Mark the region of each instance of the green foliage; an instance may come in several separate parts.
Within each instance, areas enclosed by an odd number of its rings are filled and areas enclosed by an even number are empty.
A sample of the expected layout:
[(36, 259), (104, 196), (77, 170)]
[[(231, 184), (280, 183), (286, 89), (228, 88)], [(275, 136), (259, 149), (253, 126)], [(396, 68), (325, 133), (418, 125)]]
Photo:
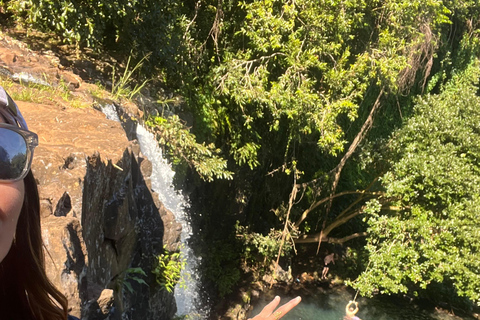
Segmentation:
[(83, 43), (90, 47), (94, 47), (100, 45), (102, 40), (106, 35), (106, 31), (109, 27), (109, 23), (117, 24), (117, 28), (111, 36), (115, 39), (119, 37), (121, 33), (120, 24), (124, 19), (132, 19), (135, 15), (134, 10), (139, 1), (119, 1), (103, 2), (99, 7), (94, 1), (71, 1), (69, 2), (53, 0), (41, 1), (30, 0), (32, 1), (9, 1), (9, 10), (11, 11), (26, 24), (45, 30), (50, 30), (55, 32), (64, 39), (71, 43)]
[(336, 261), (337, 269), (336, 267), (336, 272), (341, 278), (346, 279), (345, 281), (346, 285), (351, 286), (353, 282), (349, 279), (355, 279), (365, 270), (366, 266), (364, 262), (368, 260), (368, 254), (367, 250), (363, 247), (357, 248), (347, 247), (342, 259)]
[[(181, 275), (181, 272), (184, 268), (186, 264), (186, 259), (182, 256), (181, 252), (170, 252), (165, 249), (165, 252), (157, 257), (156, 263), (153, 268), (152, 273), (155, 275), (156, 281), (160, 286), (169, 292), (173, 292), (174, 288), (180, 279)], [(183, 286), (184, 282), (179, 285)]]
[(233, 144), (233, 152), (232, 150), (234, 160), (241, 166), (244, 164), (248, 164), (249, 168), (252, 169), (260, 164), (257, 159), (257, 153), (260, 147), (257, 143), (250, 142), (238, 148)]
[[(385, 167), (372, 162), (379, 159), (376, 151), (384, 149), (388, 142), (383, 140), (410, 112), (408, 105), (415, 94), (424, 90), (431, 71), (437, 72), (447, 50), (457, 50), (458, 41), (451, 41), (452, 30), (464, 30), (468, 20), (476, 17), (462, 9), (463, 21), (458, 14), (458, 6), (468, 6), (467, 2), (434, 0), (340, 1), (267, 1), (243, 1), (236, 5), (228, 1), (218, 5), (210, 1), (209, 12), (200, 10), (196, 19), (192, 20), (190, 36), (195, 39), (195, 33), (204, 35), (197, 48), (194, 41), (189, 43), (197, 53), (206, 55), (203, 65), (193, 64), (191, 70), (192, 85), (184, 90), (188, 104), (196, 116), (195, 133), (207, 141), (215, 141), (236, 163), (236, 168), (231, 162), (229, 168), (235, 172), (234, 186), (230, 190), (230, 203), (237, 202), (239, 208), (228, 205), (218, 208), (217, 193), (211, 192), (211, 212), (213, 222), (240, 213), (244, 223), (263, 236), (278, 222), (270, 211), (285, 205), (291, 188), (291, 180), (283, 179), (288, 173), (287, 164), (297, 160), (298, 169), (304, 172), (298, 184), (320, 178), (305, 193), (299, 192), (292, 213), (292, 220), (311, 208), (308, 218), (309, 231), (318, 233), (323, 221), (331, 222), (346, 209), (352, 210), (343, 214), (341, 223), (351, 216), (351, 212), (361, 208), (369, 197), (356, 204), (357, 195), (341, 197), (317, 206), (312, 205), (331, 192), (332, 170), (338, 165), (339, 159), (358, 132), (382, 89), (384, 93), (380, 100), (381, 110), (375, 114), (373, 129), (377, 135), (366, 137), (375, 144), (365, 166), (347, 163), (336, 192), (367, 189), (371, 182), (385, 171)], [(366, 231), (359, 218), (352, 228), (342, 227), (335, 230), (339, 236)], [(374, 217), (380, 203), (370, 202), (366, 214)], [(260, 253), (251, 253), (258, 261), (263, 261)], [(215, 10), (221, 16), (217, 22), (213, 20)], [(211, 17), (211, 23), (204, 27), (206, 16)], [(448, 70), (439, 85), (451, 76)], [(378, 190), (378, 182), (371, 190)], [(359, 263), (358, 272), (365, 264)]]
[(203, 180), (211, 181), (215, 178), (220, 179), (232, 179), (233, 173), (227, 170), (227, 162), (219, 156), (220, 150), (216, 148), (213, 144), (198, 143), (194, 134), (190, 133), (190, 131), (181, 121), (178, 116), (174, 115), (166, 119), (162, 117), (150, 117), (145, 121), (146, 125), (155, 130), (159, 143), (166, 146), (174, 165), (185, 163), (191, 166), (199, 175)]
[[(434, 57), (442, 29), (450, 24), (450, 9), (441, 1), (417, 0), (411, 7), (409, 1), (313, 1), (309, 0), (291, 1), (268, 0), (264, 1), (242, 1), (237, 5), (229, 3), (215, 8), (222, 13), (222, 22), (215, 26), (219, 29), (218, 38), (213, 42), (203, 42), (197, 50), (210, 55), (210, 61), (192, 72), (195, 85), (184, 91), (188, 102), (196, 116), (195, 133), (207, 141), (215, 141), (233, 160), (229, 167), (235, 174), (235, 180), (242, 180), (242, 197), (232, 196), (232, 201), (247, 203), (248, 221), (241, 223), (262, 225), (261, 233), (279, 221), (268, 220), (268, 226), (263, 225), (263, 221), (270, 211), (285, 205), (290, 191), (289, 164), (295, 161), (302, 174), (297, 183), (316, 181), (309, 190), (299, 192), (291, 217), (294, 221), (307, 211), (311, 232), (316, 232), (326, 218), (330, 221), (350, 205), (344, 201), (314, 204), (332, 190), (332, 173), (339, 160), (358, 132), (378, 98), (383, 109), (378, 116), (389, 121), (382, 134), (388, 135), (400, 117), (382, 113), (385, 109), (398, 114), (397, 100), (409, 100), (395, 95), (414, 91), (429, 74), (428, 65)], [(354, 165), (345, 171), (349, 176), (339, 183), (338, 192), (346, 190), (364, 190), (380, 173), (367, 171)], [(192, 23), (192, 28), (202, 28), (198, 17)], [(341, 222), (352, 216), (347, 212)], [(359, 202), (353, 210), (365, 204)], [(380, 122), (373, 127), (384, 127)], [(383, 106), (392, 102), (388, 109)]]
[(241, 278), (241, 270), (239, 266), (239, 258), (240, 252), (235, 244), (224, 241), (217, 241), (210, 244), (206, 253), (201, 257), (208, 262), (204, 266), (204, 273), (206, 277), (215, 287), (218, 294), (221, 298), (232, 292), (234, 286), (238, 283)]
[(116, 99), (125, 98), (123, 99), (133, 100), (134, 96), (138, 94), (145, 86), (149, 80), (148, 79), (139, 84), (135, 84), (134, 88), (131, 88), (133, 81), (135, 81), (134, 75), (142, 66), (145, 60), (147, 60), (150, 55), (150, 53), (141, 59), (134, 67), (130, 69), (131, 57), (130, 55), (127, 62), (125, 67), (123, 75), (121, 75), (117, 81), (114, 67), (112, 74), (112, 85), (111, 92), (114, 98)]
[(129, 280), (131, 280), (137, 282), (138, 284), (142, 284), (148, 286), (148, 284), (140, 277), (146, 277), (146, 273), (144, 272), (142, 268), (138, 267), (134, 268), (130, 268), (126, 270), (118, 277), (120, 286), (122, 287), (124, 286), (130, 293), (134, 293), (134, 290), (132, 286), (129, 282)]
[[(273, 262), (276, 261), (279, 250), (282, 237), (282, 231), (280, 230), (271, 229), (267, 235), (264, 235), (249, 231), (247, 227), (242, 226), (237, 223), (236, 228), (237, 235), (241, 240), (243, 247), (242, 258), (243, 258), (247, 268), (253, 271), (258, 275), (262, 275), (269, 271), (268, 269)], [(293, 248), (293, 244), (290, 238), (284, 244), (281, 255), (285, 256), (289, 254)]]
[(370, 253), (370, 266), (354, 286), (369, 296), (377, 289), (382, 293), (394, 293), (412, 291), (416, 293), (433, 283), (452, 282), (458, 295), (467, 297), (478, 304), (480, 300), (480, 263), (478, 259), (480, 252), (480, 234), (478, 226), (480, 222), (480, 133), (478, 125), (480, 121), (480, 98), (477, 94), (480, 74), (479, 63), (475, 61), (464, 71), (457, 74), (444, 85), (439, 95), (428, 95), (418, 100), (413, 117), (407, 121), (403, 127), (395, 133), (389, 144), (391, 169), (382, 179), (387, 192), (386, 197), (400, 210), (381, 214), (376, 210), (372, 210), (368, 228), (369, 235), (367, 247)]
[(32, 27), (47, 32), (55, 33), (63, 42), (74, 44), (79, 48), (89, 47), (98, 51), (109, 50), (115, 50), (116, 54), (125, 57), (132, 52), (134, 61), (140, 61), (148, 52), (152, 53), (147, 69), (143, 70), (146, 74), (162, 68), (171, 70), (176, 68), (176, 51), (181, 47), (180, 43), (184, 30), (176, 21), (182, 14), (182, 2), (167, 0), (160, 1), (152, 0), (143, 1), (135, 0), (70, 1), (56, 0), (9, 0), (8, 9), (15, 19), (28, 27)]
[[(317, 144), (318, 151), (337, 155), (343, 151), (346, 141), (339, 117), (343, 115), (351, 122), (358, 117), (358, 109), (369, 89), (378, 92), (379, 87), (394, 93), (415, 83), (410, 79), (422, 65), (411, 66), (414, 55), (423, 56), (422, 46), (435, 47), (435, 38), (425, 38), (425, 30), (419, 27), (422, 23), (430, 32), (438, 32), (438, 27), (449, 22), (449, 10), (439, 1), (417, 0), (412, 6), (411, 1), (394, 0), (366, 3), (362, 0), (336, 1), (269, 1), (242, 1), (232, 12), (241, 11), (244, 15), (232, 14), (232, 19), (242, 17), (232, 39), (224, 40), (226, 46), (218, 63), (213, 64), (201, 90), (195, 90), (198, 116), (213, 133), (228, 142), (229, 151), (238, 165), (248, 164), (251, 169), (259, 165), (259, 150), (268, 156), (280, 153), (291, 158), (292, 149), (297, 143)], [(277, 144), (270, 144), (269, 135), (279, 134), (284, 130), (288, 131), (280, 151)], [(404, 70), (414, 68), (411, 74)], [(225, 22), (225, 28), (232, 26)]]

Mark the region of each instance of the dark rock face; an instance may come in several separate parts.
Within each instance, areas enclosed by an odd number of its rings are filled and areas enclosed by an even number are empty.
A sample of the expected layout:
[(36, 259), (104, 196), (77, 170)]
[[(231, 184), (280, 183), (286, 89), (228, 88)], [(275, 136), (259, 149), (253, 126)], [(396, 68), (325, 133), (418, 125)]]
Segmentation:
[[(108, 319), (172, 319), (176, 311), (174, 296), (156, 284), (152, 270), (156, 256), (162, 253), (164, 245), (171, 249), (177, 247), (181, 229), (171, 213), (160, 202), (156, 194), (150, 190), (151, 163), (143, 157), (135, 140), (129, 141), (120, 123), (108, 120), (101, 112), (93, 109), (78, 109), (23, 103), (18, 103), (32, 131), (38, 132), (40, 142), (35, 152), (33, 170), (39, 185), (42, 209), (42, 224), (44, 240), (51, 257), (46, 257), (48, 275), (54, 284), (67, 295), (72, 314), (85, 320)], [(147, 276), (136, 273), (136, 268), (141, 268)], [(148, 285), (139, 283), (135, 278), (143, 279)]]

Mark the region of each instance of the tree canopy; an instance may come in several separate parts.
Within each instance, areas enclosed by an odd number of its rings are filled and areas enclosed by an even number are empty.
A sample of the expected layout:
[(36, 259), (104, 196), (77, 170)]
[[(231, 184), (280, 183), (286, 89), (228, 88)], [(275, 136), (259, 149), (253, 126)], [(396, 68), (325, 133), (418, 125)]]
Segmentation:
[[(350, 121), (357, 119), (359, 106), (364, 103), (369, 110), (375, 103), (375, 98), (385, 92), (397, 92), (412, 87), (418, 68), (428, 68), (428, 62), (432, 57), (441, 25), (450, 23), (447, 14), (451, 11), (439, 1), (419, 1), (413, 4), (409, 1), (378, 1), (366, 2), (362, 0), (338, 1), (268, 1), (239, 2), (239, 6), (243, 13), (243, 18), (236, 23), (236, 28), (233, 32), (227, 29), (218, 31), (230, 31), (228, 39), (216, 38), (215, 44), (221, 48), (215, 52), (218, 60), (210, 68), (203, 86), (210, 87), (204, 94), (213, 95), (216, 99), (202, 99), (203, 107), (195, 110), (214, 135), (229, 139), (228, 146), (235, 161), (240, 165), (247, 162), (252, 168), (259, 165), (257, 154), (262, 148), (265, 153), (284, 152), (286, 163), (297, 157), (293, 145), (300, 143), (312, 144), (316, 142), (318, 151), (337, 155), (342, 153), (348, 144), (340, 118), (343, 114)], [(270, 132), (277, 132), (287, 130), (283, 150), (270, 150), (267, 137)], [(216, 7), (217, 11), (226, 10), (225, 5)]]
[(480, 74), (479, 63), (471, 63), (468, 69), (455, 75), (442, 89), (440, 94), (429, 94), (420, 98), (415, 105), (415, 113), (393, 136), (389, 143), (391, 169), (383, 176), (382, 183), (386, 189), (385, 198), (398, 209), (389, 211), (380, 211), (381, 205), (376, 206), (377, 212), (368, 216), (368, 235), (369, 267), (360, 277), (355, 285), (364, 293), (369, 295), (378, 290), (382, 293), (414, 292), (421, 288), (425, 289), (432, 282), (440, 283), (447, 280), (453, 283), (459, 295), (465, 296), (480, 304), (480, 263), (478, 257), (480, 253), (480, 146), (480, 99), (478, 95)]

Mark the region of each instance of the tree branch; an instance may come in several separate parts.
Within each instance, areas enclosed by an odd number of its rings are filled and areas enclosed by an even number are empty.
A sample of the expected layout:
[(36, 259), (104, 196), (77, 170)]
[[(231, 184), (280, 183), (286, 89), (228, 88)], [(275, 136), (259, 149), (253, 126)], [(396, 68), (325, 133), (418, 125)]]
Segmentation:
[(334, 229), (345, 223), (356, 216), (362, 213), (364, 208), (364, 206), (362, 206), (362, 207), (354, 211), (348, 215), (343, 217), (339, 218), (336, 219), (325, 228), (324, 233), (326, 236)]
[[(341, 172), (346, 162), (351, 156), (355, 151), (358, 146), (366, 135), (369, 130), (372, 126), (375, 112), (379, 109), (380, 105), (380, 100), (385, 90), (382, 88), (371, 110), (369, 115), (363, 125), (361, 129), (354, 139), (347, 152), (342, 158), (337, 166), (330, 172), (334, 174), (334, 182), (332, 188), (332, 194), (335, 193), (336, 188), (338, 184)], [(321, 177), (298, 185), (299, 187), (304, 188), (315, 184), (324, 179), (324, 177)]]
[(309, 213), (315, 209), (320, 205), (328, 201), (340, 196), (354, 194), (375, 195), (382, 194), (382, 192), (377, 192), (355, 191), (345, 191), (337, 194), (334, 194), (330, 196), (313, 203), (310, 207), (303, 212), (301, 217), (299, 218), (295, 224), (296, 228), (297, 227), (305, 220)]
[[(338, 244), (342, 244), (346, 242), (355, 238), (367, 236), (367, 232), (360, 232), (341, 238), (336, 238), (324, 236), (322, 238), (322, 242), (333, 243)], [(295, 240), (296, 245), (297, 244), (306, 243), (315, 243), (319, 242), (319, 237), (321, 233), (318, 233), (314, 235), (306, 235)]]
[(334, 170), (334, 182), (332, 186), (332, 194), (334, 194), (339, 182), (341, 172), (346, 162), (352, 155), (355, 151), (358, 146), (366, 135), (373, 124), (374, 116), (375, 112), (377, 111), (380, 106), (380, 100), (385, 90), (382, 88), (379, 93), (375, 102), (371, 110), (369, 115), (362, 126), (361, 130), (358, 133), (350, 146), (348, 150)]
[(277, 268), (278, 268), (279, 261), (283, 247), (288, 231), (289, 215), (290, 217), (291, 208), (293, 207), (293, 203), (296, 197), (297, 192), (298, 190), (296, 185), (297, 173), (296, 167), (294, 167), (294, 181), (292, 191), (290, 195), (289, 204), (289, 205), (285, 222), (281, 240), (278, 252), (277, 259), (275, 264), (275, 268), (273, 274), (272, 280), (270, 284), (270, 288), (272, 288)]

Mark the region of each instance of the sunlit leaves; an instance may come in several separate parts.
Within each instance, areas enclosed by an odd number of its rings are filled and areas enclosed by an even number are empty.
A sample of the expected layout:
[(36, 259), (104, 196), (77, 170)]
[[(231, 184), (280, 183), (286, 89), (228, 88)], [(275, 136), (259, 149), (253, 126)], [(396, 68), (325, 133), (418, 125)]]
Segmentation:
[(476, 302), (480, 303), (480, 263), (478, 257), (480, 253), (480, 174), (480, 98), (477, 94), (480, 72), (478, 63), (474, 63), (464, 72), (459, 73), (447, 83), (440, 95), (428, 95), (417, 102), (414, 115), (393, 137), (390, 143), (392, 169), (384, 176), (383, 181), (387, 194), (401, 210), (372, 215), (369, 224), (368, 248), (370, 252), (370, 266), (355, 285), (365, 294), (371, 294), (378, 290), (385, 293), (408, 292), (412, 287), (424, 289), (431, 283), (449, 279), (454, 285), (458, 294), (465, 296)]
[[(265, 108), (277, 120), (285, 116), (296, 130), (291, 131), (297, 140), (301, 135), (319, 134), (319, 146), (333, 153), (343, 149), (343, 132), (336, 122), (336, 116), (341, 113), (348, 113), (351, 119), (355, 119), (358, 100), (366, 86), (357, 86), (359, 82), (352, 78), (352, 71), (348, 64), (350, 51), (344, 40), (343, 32), (349, 32), (358, 20), (357, 7), (342, 8), (342, 3), (325, 4), (320, 11), (317, 3), (308, 1), (290, 2), (269, 1), (265, 2), (242, 2), (241, 6), (246, 12), (246, 18), (243, 26), (237, 36), (246, 43), (243, 49), (226, 54), (224, 61), (216, 70), (218, 74), (217, 87), (222, 95), (229, 95), (242, 110), (252, 110)], [(278, 122), (273, 121), (272, 128), (276, 130)], [(353, 12), (350, 16), (345, 10)], [(322, 84), (319, 79), (325, 79)], [(258, 114), (252, 118), (258, 118)]]
[(180, 40), (186, 28), (182, 15), (183, 3), (178, 1), (164, 0), (160, 1), (154, 0), (141, 1), (137, 0), (88, 0), (76, 1), (54, 0), (24, 0), (5, 1), (9, 11), (17, 21), (31, 28), (54, 34), (60, 42), (74, 44), (79, 49), (88, 47), (100, 52), (108, 50), (114, 50), (116, 59), (123, 61), (130, 53), (133, 62), (137, 62), (147, 54), (151, 54), (149, 61), (144, 65), (143, 72), (150, 76), (161, 67), (175, 73), (179, 68), (176, 63), (177, 54), (181, 51)]
[[(239, 7), (244, 13), (244, 19), (230, 41), (232, 46), (226, 47), (219, 63), (212, 67), (214, 89), (211, 93), (221, 98), (223, 106), (213, 105), (209, 112), (227, 108), (228, 114), (243, 113), (242, 121), (228, 122), (228, 129), (232, 134), (233, 148), (248, 143), (258, 144), (266, 152), (271, 151), (257, 139), (249, 137), (249, 132), (242, 131), (241, 125), (261, 136), (262, 126), (269, 125), (269, 131), (278, 130), (280, 119), (289, 131), (288, 140), (293, 143), (316, 139), (318, 150), (336, 155), (342, 152), (347, 142), (344, 137), (344, 130), (338, 122), (339, 115), (346, 115), (348, 120), (353, 121), (358, 117), (357, 111), (365, 96), (368, 89), (377, 90), (379, 86), (390, 92), (396, 92), (413, 84), (412, 80), (419, 65), (412, 66), (412, 57), (424, 54), (418, 49), (425, 42), (427, 47), (434, 47), (436, 38), (430, 34), (436, 34), (441, 25), (449, 22), (447, 18), (448, 10), (440, 1), (417, 0), (412, 4), (397, 0), (367, 2), (362, 0), (336, 1), (314, 1), (308, 0), (290, 1), (267, 0), (265, 1), (241, 1)], [(404, 70), (413, 68), (411, 75)], [(272, 118), (265, 124), (263, 118)]]
[(259, 148), (260, 147), (256, 144), (252, 143), (247, 143), (241, 147), (235, 148), (233, 149), (233, 153), (234, 159), (239, 165), (248, 164), (248, 166), (252, 169), (258, 165), (259, 164), (257, 160), (256, 159), (256, 155)]
[(215, 178), (222, 179), (232, 179), (233, 173), (227, 169), (227, 161), (219, 156), (220, 150), (216, 148), (213, 144), (198, 143), (195, 136), (189, 130), (180, 120), (178, 116), (175, 115), (167, 119), (160, 117), (150, 117), (145, 123), (156, 132), (159, 143), (166, 146), (168, 152), (174, 164), (188, 164), (198, 173), (201, 178), (207, 181), (211, 181)]

